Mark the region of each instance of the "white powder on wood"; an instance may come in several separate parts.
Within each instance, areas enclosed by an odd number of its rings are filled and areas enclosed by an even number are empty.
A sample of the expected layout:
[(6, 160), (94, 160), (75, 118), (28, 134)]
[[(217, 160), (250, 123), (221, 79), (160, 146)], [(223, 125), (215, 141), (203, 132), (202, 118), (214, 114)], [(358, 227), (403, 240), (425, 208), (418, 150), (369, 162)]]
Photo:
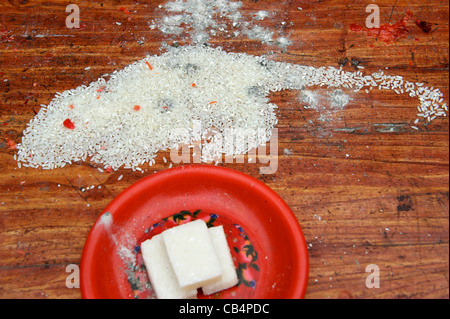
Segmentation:
[(293, 43), (287, 37), (282, 35), (282, 30), (276, 31), (265, 28), (256, 23), (274, 15), (272, 13), (262, 10), (255, 12), (247, 11), (243, 14), (239, 10), (242, 6), (242, 2), (236, 1), (221, 0), (217, 1), (195, 0), (176, 0), (169, 1), (161, 7), (165, 11), (165, 15), (150, 24), (150, 28), (154, 29), (158, 28), (163, 34), (170, 36), (182, 36), (183, 41), (187, 39), (186, 34), (193, 44), (201, 44), (209, 41), (211, 37), (222, 36), (229, 37), (238, 37), (244, 35), (253, 40), (258, 40), (266, 44), (275, 45), (285, 49)]

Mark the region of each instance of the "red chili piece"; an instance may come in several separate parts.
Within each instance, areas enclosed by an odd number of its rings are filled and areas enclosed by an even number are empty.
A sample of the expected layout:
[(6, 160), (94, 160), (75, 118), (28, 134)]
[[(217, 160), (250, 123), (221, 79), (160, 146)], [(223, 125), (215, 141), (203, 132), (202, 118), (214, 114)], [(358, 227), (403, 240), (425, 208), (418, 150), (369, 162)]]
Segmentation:
[(69, 129), (75, 129), (75, 125), (73, 123), (70, 119), (66, 119), (63, 123), (64, 126)]

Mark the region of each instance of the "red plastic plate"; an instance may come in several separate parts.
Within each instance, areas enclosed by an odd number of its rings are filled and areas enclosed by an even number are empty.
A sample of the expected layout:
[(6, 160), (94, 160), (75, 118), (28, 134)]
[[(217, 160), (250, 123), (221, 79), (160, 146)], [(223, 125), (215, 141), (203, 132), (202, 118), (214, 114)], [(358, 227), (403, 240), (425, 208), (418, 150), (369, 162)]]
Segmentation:
[(204, 165), (189, 165), (165, 170), (144, 178), (123, 191), (106, 207), (93, 226), (86, 241), (81, 260), (81, 292), (83, 298), (150, 298), (154, 297), (143, 263), (139, 247), (141, 242), (166, 229), (197, 218), (205, 219), (211, 226), (223, 225), (240, 280), (237, 286), (211, 296), (203, 296), (199, 293), (199, 298), (217, 298), (294, 299), (303, 298), (307, 287), (308, 271), (308, 254), (305, 240), (300, 226), (294, 215), (286, 203), (269, 187), (253, 177), (231, 169)]

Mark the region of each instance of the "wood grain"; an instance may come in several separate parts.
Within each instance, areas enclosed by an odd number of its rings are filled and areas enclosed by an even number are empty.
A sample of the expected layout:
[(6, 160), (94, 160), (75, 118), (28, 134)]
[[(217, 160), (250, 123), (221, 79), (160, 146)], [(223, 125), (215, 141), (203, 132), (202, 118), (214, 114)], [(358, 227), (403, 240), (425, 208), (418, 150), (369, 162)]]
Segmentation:
[[(283, 91), (270, 96), (278, 106), (279, 157), (277, 173), (260, 176), (258, 164), (222, 164), (258, 178), (274, 189), (291, 207), (303, 229), (310, 252), (310, 277), (306, 298), (449, 298), (449, 214), (449, 117), (439, 118), (415, 131), (409, 127), (416, 117), (418, 100), (389, 92), (374, 90), (368, 94), (344, 91), (354, 99), (342, 110), (325, 110), (321, 112), (304, 108), (296, 91)], [(159, 54), (162, 41), (173, 44), (173, 39), (165, 37), (156, 29), (151, 31), (148, 23), (162, 15), (158, 1), (144, 4), (132, 1), (78, 1), (81, 13), (81, 29), (68, 29), (65, 25), (67, 1), (8, 0), (0, 4), (0, 280), (0, 298), (81, 298), (79, 289), (66, 287), (67, 265), (79, 265), (84, 242), (91, 227), (102, 210), (115, 196), (142, 177), (167, 168), (159, 155), (156, 164), (144, 173), (121, 170), (108, 174), (99, 172), (91, 163), (79, 163), (52, 171), (18, 168), (6, 140), (20, 141), (24, 128), (43, 104), (48, 104), (55, 94), (94, 81), (102, 75), (123, 67), (149, 54)], [(449, 95), (448, 84), (448, 1), (378, 1), (382, 23), (398, 22), (409, 9), (417, 18), (433, 23), (433, 32), (426, 33), (412, 23), (408, 35), (389, 45), (348, 28), (353, 23), (365, 23), (367, 1), (293, 1), (255, 0), (243, 2), (242, 11), (250, 13), (262, 10), (273, 12), (273, 17), (262, 22), (263, 26), (284, 32), (293, 41), (286, 51), (254, 41), (221, 37), (212, 40), (212, 45), (222, 46), (225, 50), (259, 55), (266, 54), (274, 60), (306, 65), (339, 67), (344, 59), (358, 61), (368, 75), (379, 70), (438, 88), (443, 92), (447, 103)], [(366, 288), (366, 266), (376, 264), (380, 269), (380, 288)], [(313, 88), (321, 97), (329, 94), (325, 88)], [(355, 70), (350, 62), (342, 67), (350, 71)], [(129, 16), (118, 9), (123, 6), (130, 11)], [(178, 40), (182, 46), (189, 41)]]

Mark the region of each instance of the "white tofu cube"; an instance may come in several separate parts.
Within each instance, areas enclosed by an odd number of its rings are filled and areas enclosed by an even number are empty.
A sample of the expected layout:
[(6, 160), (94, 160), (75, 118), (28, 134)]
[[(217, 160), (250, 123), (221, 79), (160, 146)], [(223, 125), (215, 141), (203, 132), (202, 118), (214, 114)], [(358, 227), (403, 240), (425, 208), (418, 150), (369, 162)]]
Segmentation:
[(237, 274), (231, 254), (227, 241), (223, 226), (218, 226), (216, 227), (212, 227), (208, 229), (210, 236), (212, 242), (217, 256), (221, 265), (222, 269), (222, 275), (220, 279), (215, 282), (208, 285), (203, 286), (202, 290), (205, 295), (209, 295), (232, 287), (238, 283), (238, 279)]
[(192, 288), (196, 289), (209, 284), (220, 278), (222, 274), (222, 268), (215, 252), (206, 223), (202, 220), (196, 220), (167, 230), (162, 233), (168, 256), (178, 282), (182, 288)]
[(150, 279), (152, 287), (153, 288), (158, 299), (180, 299), (197, 298), (197, 289), (188, 289), (180, 287), (173, 270), (168, 256), (166, 250), (162, 235), (157, 235), (152, 237), (152, 238), (141, 243), (141, 251), (146, 269)]

